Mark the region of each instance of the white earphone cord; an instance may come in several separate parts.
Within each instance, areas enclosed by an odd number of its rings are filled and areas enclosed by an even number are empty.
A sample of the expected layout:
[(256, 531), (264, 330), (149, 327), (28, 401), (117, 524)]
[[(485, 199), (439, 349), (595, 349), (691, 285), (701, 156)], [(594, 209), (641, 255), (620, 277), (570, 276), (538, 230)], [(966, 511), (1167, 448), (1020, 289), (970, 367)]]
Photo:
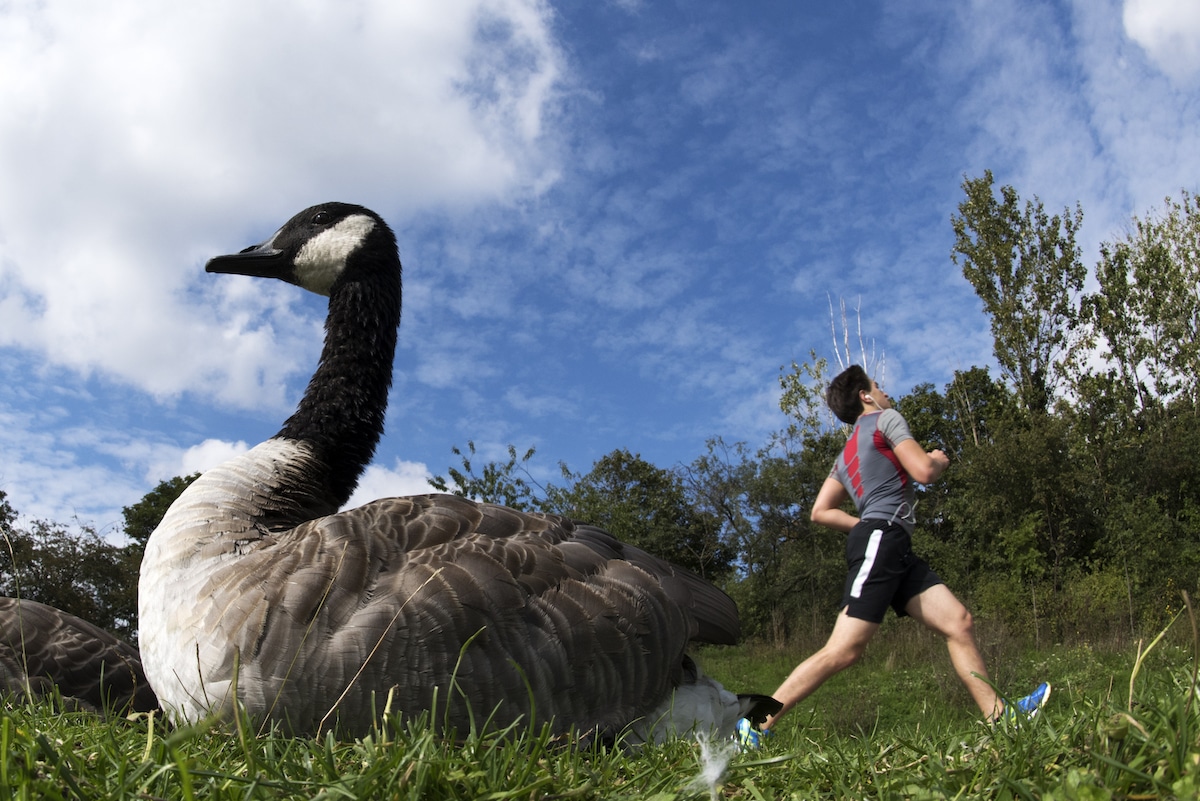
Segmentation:
[[(899, 517), (900, 519), (915, 525), (915, 510), (916, 506), (919, 501), (915, 500), (911, 506), (906, 502), (902, 502), (893, 514), (889, 522), (890, 526)], [(903, 511), (908, 507), (907, 514)]]

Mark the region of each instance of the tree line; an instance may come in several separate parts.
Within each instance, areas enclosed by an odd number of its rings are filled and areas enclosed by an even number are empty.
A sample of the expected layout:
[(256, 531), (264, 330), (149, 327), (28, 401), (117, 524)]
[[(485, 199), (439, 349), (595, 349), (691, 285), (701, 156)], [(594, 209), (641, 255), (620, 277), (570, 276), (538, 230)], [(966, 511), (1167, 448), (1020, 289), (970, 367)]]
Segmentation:
[[(980, 618), (1018, 634), (1050, 642), (1134, 636), (1159, 628), (1181, 605), (1180, 590), (1195, 591), (1200, 567), (1200, 438), (1196, 376), (1200, 371), (1200, 211), (1187, 190), (1101, 247), (1098, 261), (1089, 272), (1076, 240), (1084, 216), (1081, 207), (1048, 214), (1038, 197), (1026, 201), (987, 173), (962, 181), (964, 196), (951, 220), (956, 239), (950, 257), (973, 287), (990, 321), (997, 376), (982, 365), (959, 371), (942, 388), (923, 383), (894, 401), (923, 447), (944, 449), (952, 466), (936, 484), (918, 489), (916, 547)], [(810, 523), (807, 513), (849, 431), (824, 410), (823, 389), (834, 371), (815, 351), (808, 362), (782, 367), (778, 378), (787, 426), (756, 445), (713, 438), (693, 462), (662, 468), (623, 448), (603, 456), (584, 474), (561, 465), (562, 483), (539, 484), (526, 469), (535, 452), (508, 447), (508, 459), (481, 462), (472, 443), (451, 450), (459, 463), (431, 482), (443, 491), (602, 525), (619, 537), (714, 580), (737, 599), (747, 634), (781, 643), (798, 634), (825, 633), (841, 596), (844, 536)], [(123, 511), (126, 546), (113, 546), (91, 529), (40, 522), (24, 527), (0, 490), (0, 529), (7, 544), (0, 556), (0, 592), (50, 603), (133, 639), (136, 629), (136, 575), (144, 543), (169, 504), (195, 476), (171, 478)]]

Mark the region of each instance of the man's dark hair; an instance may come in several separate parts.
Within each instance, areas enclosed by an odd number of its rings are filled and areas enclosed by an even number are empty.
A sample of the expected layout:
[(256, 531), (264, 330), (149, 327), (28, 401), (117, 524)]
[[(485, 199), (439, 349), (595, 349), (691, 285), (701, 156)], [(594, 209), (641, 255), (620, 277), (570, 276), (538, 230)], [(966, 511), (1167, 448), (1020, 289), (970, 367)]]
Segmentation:
[(854, 424), (863, 411), (864, 407), (859, 397), (859, 391), (870, 392), (872, 388), (871, 379), (860, 365), (852, 365), (834, 378), (830, 383), (825, 396), (828, 405), (838, 419), (848, 424)]

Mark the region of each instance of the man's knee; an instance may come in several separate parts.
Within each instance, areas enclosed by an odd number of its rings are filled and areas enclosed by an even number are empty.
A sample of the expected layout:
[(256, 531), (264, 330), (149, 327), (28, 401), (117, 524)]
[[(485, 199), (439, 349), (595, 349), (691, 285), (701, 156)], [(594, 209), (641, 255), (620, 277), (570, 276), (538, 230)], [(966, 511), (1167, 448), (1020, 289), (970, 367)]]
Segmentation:
[(960, 612), (952, 617), (947, 626), (945, 633), (948, 639), (952, 639), (974, 638), (974, 629), (973, 616), (964, 606)]
[(827, 644), (824, 650), (826, 658), (835, 671), (840, 671), (850, 667), (860, 661), (866, 652), (866, 643), (841, 643), (839, 644)]

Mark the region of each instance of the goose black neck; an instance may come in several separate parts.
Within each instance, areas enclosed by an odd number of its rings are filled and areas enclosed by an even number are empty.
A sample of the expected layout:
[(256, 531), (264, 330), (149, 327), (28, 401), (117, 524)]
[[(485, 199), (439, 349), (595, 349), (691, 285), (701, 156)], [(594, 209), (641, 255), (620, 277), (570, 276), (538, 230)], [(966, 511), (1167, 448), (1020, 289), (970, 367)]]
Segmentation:
[(303, 442), (314, 450), (318, 463), (314, 471), (305, 478), (316, 485), (304, 489), (331, 504), (334, 511), (349, 499), (361, 474), (371, 460), (384, 428), (401, 307), (400, 264), (393, 252), (391, 258), (375, 256), (380, 263), (361, 265), (332, 288), (325, 326), (325, 342), (319, 363), (294, 414), (287, 420), (277, 436)]

